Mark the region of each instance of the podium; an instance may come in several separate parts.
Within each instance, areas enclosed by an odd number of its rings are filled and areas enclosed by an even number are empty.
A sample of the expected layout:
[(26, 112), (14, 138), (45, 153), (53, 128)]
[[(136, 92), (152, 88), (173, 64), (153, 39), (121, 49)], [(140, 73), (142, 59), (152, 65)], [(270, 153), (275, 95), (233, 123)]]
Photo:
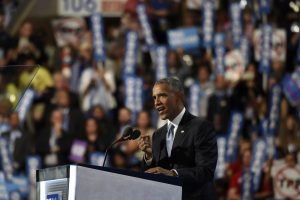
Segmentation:
[(37, 200), (181, 200), (182, 192), (181, 181), (176, 177), (170, 177), (162, 175), (158, 175), (132, 171), (115, 169), (103, 167), (83, 165), (66, 165), (38, 170), (37, 171)]

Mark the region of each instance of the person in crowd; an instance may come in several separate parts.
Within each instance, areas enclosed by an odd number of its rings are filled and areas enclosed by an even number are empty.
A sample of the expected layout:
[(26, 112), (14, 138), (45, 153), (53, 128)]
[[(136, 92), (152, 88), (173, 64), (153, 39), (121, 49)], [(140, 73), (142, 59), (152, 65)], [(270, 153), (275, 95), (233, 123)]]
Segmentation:
[(245, 151), (247, 151), (251, 150), (251, 141), (249, 139), (245, 139), (241, 138), (239, 142), (239, 152), (237, 160), (231, 163), (228, 163), (228, 165), (226, 171), (226, 177), (229, 178), (233, 176), (233, 174), (237, 172), (242, 170), (243, 162), (243, 156)]
[(274, 199), (300, 199), (300, 194), (296, 191), (298, 191), (298, 187), (297, 182), (299, 180), (299, 176), (298, 172), (300, 171), (300, 167), (298, 162), (297, 164), (297, 152), (295, 151), (286, 151), (283, 159), (275, 160), (273, 162), (271, 170), (271, 174), (274, 191)]
[(213, 122), (215, 130), (216, 130), (217, 134), (224, 134), (227, 132), (228, 128), (230, 112), (231, 112), (231, 107), (230, 94), (228, 94), (227, 85), (226, 81), (223, 75), (217, 75), (215, 81), (215, 91), (211, 96), (208, 101), (207, 119), (212, 122)]
[(132, 124), (132, 113), (130, 109), (126, 107), (123, 107), (119, 109), (118, 114), (118, 120), (117, 129), (116, 138), (120, 138), (122, 134), (126, 127), (131, 126)]
[[(55, 98), (57, 91), (69, 88), (67, 86), (66, 80), (60, 72), (54, 72), (52, 75), (53, 82), (53, 86), (50, 86), (46, 88), (43, 92), (34, 99), (33, 106), (34, 106), (33, 113), (33, 118), (34, 128), (35, 128), (34, 132), (39, 133), (49, 121), (51, 112), (56, 106), (56, 102)], [(71, 98), (70, 98), (73, 103), (79, 107), (79, 103), (78, 96), (75, 94), (70, 93)]]
[[(53, 85), (53, 81), (52, 76), (50, 73), (49, 69), (43, 66), (39, 66), (35, 57), (32, 53), (29, 53), (25, 54), (20, 54), (18, 58), (19, 60), (19, 64), (22, 66), (16, 67), (20, 73), (19, 78), (19, 85), (20, 89), (26, 89), (31, 83), (32, 88), (39, 94), (43, 93), (48, 87), (52, 87)], [(31, 81), (32, 78), (32, 83)]]
[(0, 10), (0, 66), (4, 66), (8, 63), (10, 59), (9, 58), (8, 53), (11, 48), (11, 45), (9, 41), (11, 40), (11, 38), (9, 34), (7, 32), (4, 25), (5, 21), (5, 15), (3, 10)]
[(107, 114), (101, 105), (95, 105), (91, 110), (89, 116), (91, 116), (96, 119), (100, 129), (104, 132), (105, 132), (105, 135), (107, 135), (108, 142), (109, 144), (112, 143), (116, 136), (115, 134), (116, 130), (115, 132), (116, 127), (113, 125), (113, 121), (111, 117)]
[(101, 64), (97, 63), (99, 64), (94, 63), (91, 68), (86, 68), (82, 73), (82, 75), (80, 81), (79, 92), (82, 102), (82, 110), (85, 112), (95, 105), (99, 104), (107, 111), (109, 111), (115, 108), (116, 104), (116, 102), (112, 94), (114, 92), (115, 88), (114, 81), (113, 83), (112, 79), (108, 79), (106, 72), (104, 68)]
[(194, 83), (199, 85), (200, 93), (201, 98), (199, 104), (199, 112), (198, 116), (201, 117), (206, 118), (207, 116), (207, 112), (208, 100), (213, 93), (214, 91), (214, 86), (210, 79), (211, 70), (208, 64), (202, 63), (198, 68), (197, 73), (196, 82)]
[(52, 110), (51, 117), (51, 125), (45, 128), (43, 132), (39, 134), (36, 143), (36, 151), (42, 158), (43, 167), (47, 167), (61, 165), (66, 164), (70, 161), (68, 161), (69, 151), (70, 153), (71, 138), (69, 134), (64, 130), (63, 124), (64, 122), (63, 117), (64, 117), (62, 112), (60, 109)]
[[(143, 110), (138, 113), (136, 123), (135, 129), (136, 129), (140, 130), (141, 134), (142, 137), (147, 136), (148, 136), (151, 142), (152, 139), (152, 135), (154, 131), (154, 129), (151, 125), (151, 120), (149, 111)], [(133, 156), (139, 160), (141, 162), (143, 159), (143, 151), (140, 151), (138, 147), (138, 141), (136, 140), (130, 140), (125, 143), (126, 149), (126, 151), (125, 151), (129, 156)]]
[(148, 168), (147, 172), (157, 174), (162, 174), (170, 176), (179, 176), (183, 181), (183, 188), (182, 199), (216, 199), (216, 196), (213, 185), (213, 179), (218, 155), (216, 137), (212, 124), (200, 118), (193, 116), (185, 109), (184, 102), (184, 94), (183, 87), (179, 79), (171, 77), (158, 80), (153, 87), (153, 98), (155, 107), (161, 118), (168, 121), (165, 125), (154, 132), (152, 139), (152, 144), (147, 136), (141, 137), (139, 141), (139, 148), (145, 152), (145, 164)]
[(13, 0), (2, 0), (0, 3), (1, 8), (3, 9), (3, 13), (5, 17), (4, 23), (4, 27), (8, 27), (8, 25), (12, 22), (13, 18), (14, 15), (16, 14), (17, 2)]
[(167, 62), (168, 62), (169, 75), (172, 76), (176, 76), (183, 80), (189, 75), (190, 75), (190, 66), (187, 66), (183, 59), (184, 54), (183, 49), (179, 49), (176, 51), (172, 51), (172, 50), (168, 52)]
[(244, 119), (243, 130), (242, 132), (244, 137), (250, 138), (254, 136), (253, 132), (260, 122), (260, 118), (259, 114), (260, 110), (260, 105), (263, 100), (263, 93), (260, 81), (259, 82), (257, 71), (254, 64), (249, 64), (247, 67), (245, 72), (242, 76), (239, 82), (232, 88), (233, 92), (231, 99), (232, 109), (239, 111), (244, 113)]
[[(92, 67), (92, 49), (93, 51), (91, 43), (86, 41), (81, 44), (80, 44), (78, 52), (79, 52), (79, 55), (75, 56), (72, 57), (74, 57), (73, 59), (74, 61), (72, 62), (70, 75), (69, 79), (70, 87), (71, 91), (77, 92), (78, 94), (79, 90), (80, 79), (84, 70)], [(67, 47), (64, 47), (64, 49), (69, 49), (72, 47)], [(68, 50), (63, 50), (66, 51)]]
[(13, 56), (14, 54), (14, 59), (17, 60), (19, 56), (20, 55), (25, 54), (30, 54), (34, 55), (34, 57), (39, 63), (43, 63), (46, 59), (44, 51), (44, 45), (42, 41), (39, 36), (35, 35), (34, 27), (33, 23), (29, 21), (25, 21), (21, 26), (19, 30), (18, 36), (13, 40), (14, 46), (14, 51)]
[(35, 103), (37, 103), (41, 102), (48, 106), (52, 107), (55, 106), (55, 97), (57, 92), (61, 90), (65, 90), (68, 91), (70, 98), (71, 103), (71, 107), (75, 108), (79, 108), (80, 106), (79, 102), (79, 98), (77, 94), (76, 93), (69, 90), (69, 85), (66, 78), (63, 75), (60, 71), (57, 71), (52, 74), (53, 84), (53, 86), (51, 87), (47, 87), (45, 91), (37, 98), (35, 99)]
[(63, 90), (58, 90), (55, 97), (56, 107), (58, 109), (60, 109), (63, 115), (63, 122), (62, 126), (64, 130), (65, 131), (69, 134), (70, 134), (72, 138), (78, 137), (82, 136), (79, 134), (83, 133), (84, 127), (84, 117), (80, 109), (75, 107), (72, 107), (71, 104), (70, 96), (68, 90), (62, 89)]
[(20, 121), (18, 112), (12, 112), (9, 117), (9, 120), (10, 130), (7, 132), (2, 133), (1, 136), (2, 137), (6, 139), (8, 143), (8, 148), (10, 155), (12, 155), (13, 166), (16, 171), (20, 173), (20, 172), (25, 173), (26, 165), (25, 166), (26, 161), (26, 157), (32, 152), (33, 152), (33, 149), (29, 149), (32, 147), (30, 138), (27, 132), (21, 127), (21, 123)]
[(86, 119), (85, 126), (85, 134), (84, 139), (87, 143), (86, 160), (87, 162), (89, 157), (88, 157), (91, 153), (98, 152), (105, 152), (106, 148), (111, 144), (107, 143), (109, 142), (108, 138), (104, 131), (100, 128), (98, 123), (96, 119), (92, 117), (90, 117)]
[(291, 152), (298, 151), (300, 150), (300, 134), (299, 123), (297, 123), (297, 117), (291, 114), (289, 115), (288, 115), (282, 126), (281, 125), (280, 130), (278, 138), (279, 148), (286, 152), (287, 151)]
[(241, 169), (237, 171), (234, 172), (230, 179), (230, 183), (228, 193), (228, 199), (231, 200), (237, 200), (241, 199), (241, 186), (242, 182), (241, 178), (244, 171), (250, 171), (251, 159), (251, 151), (252, 150), (248, 149), (244, 151), (242, 157), (242, 162)]
[(110, 154), (110, 166), (114, 168), (121, 169), (127, 169), (128, 167), (128, 161), (126, 153), (123, 151), (122, 150), (120, 147), (117, 147), (113, 149)]
[(272, 196), (272, 191), (270, 175), (270, 162), (265, 162), (264, 166), (262, 169), (262, 174), (261, 176), (258, 190), (255, 193), (254, 188), (254, 181), (253, 183), (254, 178), (254, 174), (251, 169), (252, 155), (251, 149), (246, 146), (252, 143), (247, 142), (245, 144), (244, 142), (244, 150), (241, 151), (241, 158), (240, 165), (235, 167), (234, 169), (232, 166), (231, 176), (228, 177), (230, 178), (228, 192), (227, 196), (229, 200), (237, 200), (242, 199), (242, 196), (245, 191), (243, 191), (243, 184), (246, 180), (243, 180), (243, 174), (247, 172), (250, 172), (251, 180), (251, 186), (250, 195), (251, 193), (253, 199), (264, 199), (268, 198)]

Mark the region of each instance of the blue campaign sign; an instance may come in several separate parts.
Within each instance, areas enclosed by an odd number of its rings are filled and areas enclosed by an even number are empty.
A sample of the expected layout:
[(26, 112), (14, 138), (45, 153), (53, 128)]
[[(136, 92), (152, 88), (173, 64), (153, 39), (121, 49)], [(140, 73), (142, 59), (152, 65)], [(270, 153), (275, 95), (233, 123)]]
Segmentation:
[(284, 93), (288, 100), (292, 106), (296, 106), (300, 101), (300, 69), (299, 69), (292, 74), (289, 74), (285, 76), (282, 82), (283, 90)]
[(198, 29), (195, 27), (191, 28), (188, 28), (176, 29), (168, 31), (167, 36), (168, 34), (168, 43), (171, 49), (183, 48), (185, 50), (189, 50), (196, 49), (200, 47), (200, 40), (198, 32)]
[(297, 56), (297, 62), (300, 62), (300, 37), (298, 40)]
[(206, 49), (210, 49), (211, 48), (213, 44), (214, 30), (214, 20), (215, 16), (214, 5), (215, 3), (211, 0), (205, 0), (204, 2), (203, 0), (202, 11), (202, 19), (203, 17), (202, 24), (202, 30), (203, 44), (202, 44)]
[(238, 155), (238, 143), (242, 129), (244, 121), (244, 117), (243, 113), (242, 113), (234, 111), (231, 113), (229, 127), (227, 135), (227, 143), (226, 154), (225, 158), (227, 162), (232, 162), (236, 160)]
[(271, 10), (271, 4), (270, 0), (260, 0), (259, 3), (260, 1), (259, 5), (260, 9), (260, 13), (263, 14), (269, 14)]
[(268, 24), (264, 24), (262, 28), (262, 39), (261, 56), (259, 68), (260, 73), (264, 73), (269, 74), (271, 71), (271, 58), (272, 40), (272, 26)]
[(104, 34), (103, 25), (103, 20), (101, 15), (99, 14), (101, 13), (93, 13), (95, 14), (91, 15), (91, 24), (93, 36), (93, 43), (94, 57), (97, 62), (101, 61), (105, 61), (106, 55), (104, 48), (104, 43), (103, 32)]

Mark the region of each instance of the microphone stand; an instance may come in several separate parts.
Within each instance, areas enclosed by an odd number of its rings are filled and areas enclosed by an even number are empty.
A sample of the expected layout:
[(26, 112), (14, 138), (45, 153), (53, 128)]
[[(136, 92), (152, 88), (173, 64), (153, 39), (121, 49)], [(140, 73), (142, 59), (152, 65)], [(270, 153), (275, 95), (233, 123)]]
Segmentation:
[(102, 166), (103, 167), (104, 167), (106, 159), (108, 154), (108, 150), (115, 144), (119, 141), (118, 140), (116, 141), (111, 144), (110, 145), (106, 150), (105, 153), (104, 160)]
[(129, 140), (133, 140), (137, 139), (140, 135), (141, 134), (139, 130), (135, 129), (137, 130), (132, 131), (132, 128), (131, 128), (127, 130), (126, 129), (124, 136), (119, 139), (115, 141), (106, 149), (104, 159), (102, 166), (103, 167), (104, 167), (106, 159), (108, 154), (108, 150), (110, 150), (114, 144), (115, 145), (117, 143)]
[(108, 153), (109, 150), (116, 144), (120, 142), (122, 142), (128, 140), (130, 137), (130, 135), (129, 135), (125, 137), (123, 137), (117, 140), (110, 144), (110, 146), (106, 149), (104, 159), (102, 166), (103, 168), (105, 164), (105, 163)]

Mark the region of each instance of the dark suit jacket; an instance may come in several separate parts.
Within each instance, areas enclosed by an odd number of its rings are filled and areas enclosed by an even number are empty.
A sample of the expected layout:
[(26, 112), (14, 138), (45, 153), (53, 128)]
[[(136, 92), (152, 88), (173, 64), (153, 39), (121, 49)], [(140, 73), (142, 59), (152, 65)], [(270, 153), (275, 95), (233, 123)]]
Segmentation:
[[(215, 123), (215, 131), (219, 134), (225, 134), (227, 131), (229, 122), (229, 118), (232, 108), (233, 103), (233, 99), (226, 95), (220, 96), (214, 94), (209, 98), (208, 102), (207, 119), (212, 122)], [(215, 119), (218, 118), (218, 120)]]
[(183, 190), (182, 199), (186, 200), (201, 199), (205, 200), (216, 199), (216, 195), (213, 184), (214, 173), (217, 161), (217, 145), (215, 133), (212, 124), (198, 117), (196, 117), (187, 112), (186, 111), (178, 127), (173, 144), (172, 152), (170, 157), (168, 157), (166, 147), (166, 141), (167, 125), (165, 125), (154, 132), (152, 140), (152, 150), (153, 154), (152, 167), (157, 166), (168, 169), (176, 169), (180, 178), (183, 180)]
[[(15, 170), (17, 170), (19, 172), (25, 172), (25, 168), (26, 158), (30, 153), (30, 142), (29, 138), (28, 133), (21, 129), (17, 129), (20, 131), (21, 135), (21, 136), (15, 139), (14, 144), (14, 148), (12, 157), (13, 159)], [(2, 137), (5, 138), (9, 143), (11, 132), (6, 132), (2, 134)]]

